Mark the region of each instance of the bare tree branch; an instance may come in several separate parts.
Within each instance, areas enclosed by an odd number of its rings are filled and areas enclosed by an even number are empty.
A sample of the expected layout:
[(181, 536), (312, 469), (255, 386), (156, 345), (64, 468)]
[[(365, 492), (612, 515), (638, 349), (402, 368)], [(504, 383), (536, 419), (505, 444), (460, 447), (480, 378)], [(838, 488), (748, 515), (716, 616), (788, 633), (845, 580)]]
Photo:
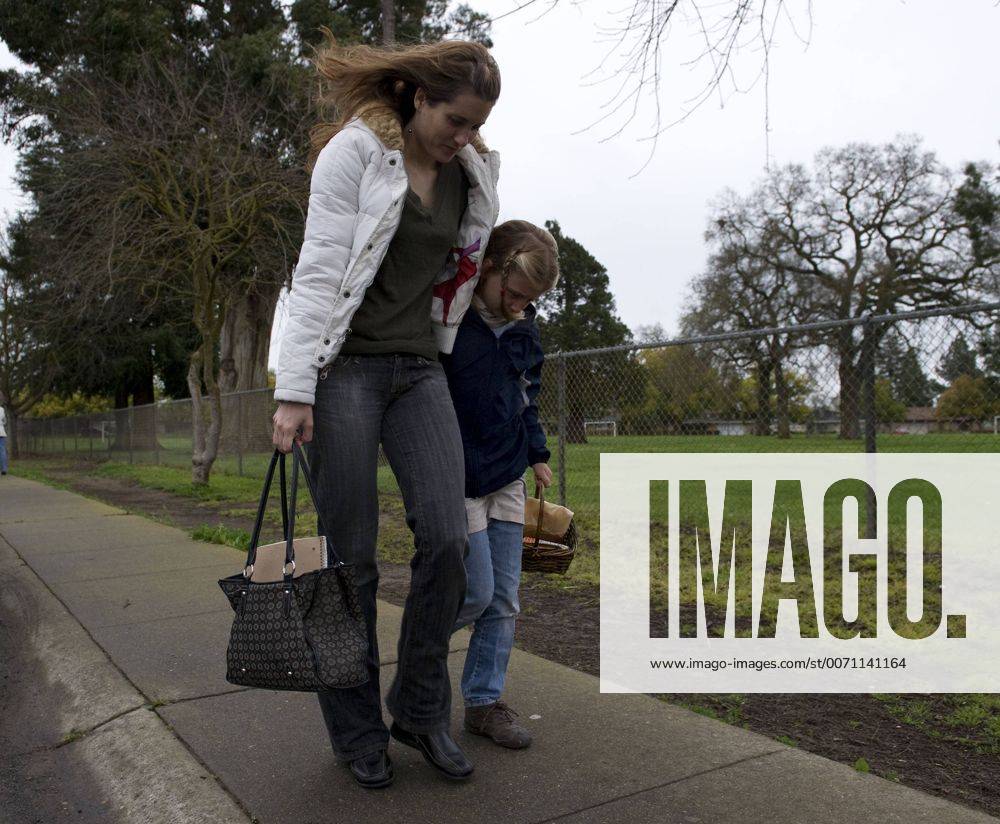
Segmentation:
[[(190, 353), (189, 386), (192, 395), (195, 444), (193, 471), (195, 483), (205, 483), (218, 450), (221, 411), (217, 351), (229, 308), (250, 293), (275, 293), (286, 280), (301, 239), (308, 179), (303, 169), (282, 164), (261, 129), (266, 102), (246, 95), (228, 63), (218, 57), (206, 68), (185, 60), (164, 64), (145, 58), (128, 82), (82, 74), (65, 77), (67, 92), (54, 102), (48, 114), (61, 134), (58, 161), (32, 185), (51, 220), (43, 223), (62, 288), (75, 284), (74, 311), (84, 313), (123, 286), (136, 290), (150, 308), (174, 301), (191, 308), (191, 319), (201, 338), (196, 350)], [(209, 404), (207, 429), (202, 416), (202, 398)]]

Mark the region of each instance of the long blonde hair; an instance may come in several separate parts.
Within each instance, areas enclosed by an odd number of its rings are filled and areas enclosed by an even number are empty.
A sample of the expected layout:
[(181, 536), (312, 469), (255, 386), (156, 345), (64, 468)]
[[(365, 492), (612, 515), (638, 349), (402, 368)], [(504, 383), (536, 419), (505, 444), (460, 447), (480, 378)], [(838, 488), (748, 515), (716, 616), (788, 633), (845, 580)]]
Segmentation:
[(340, 47), (328, 29), (324, 29), (324, 42), (312, 60), (320, 76), (319, 104), (321, 120), (310, 132), (310, 167), (323, 148), (336, 133), (363, 108), (375, 107), (395, 114), (404, 126), (414, 114), (414, 93), (422, 87), (430, 103), (450, 101), (463, 91), (469, 91), (490, 103), (495, 103), (500, 93), (500, 74), (496, 62), (484, 46), (476, 42), (456, 40), (402, 47), (380, 48), (364, 45)]
[(541, 292), (546, 292), (556, 285), (559, 278), (558, 247), (554, 237), (546, 230), (525, 220), (509, 220), (495, 227), (490, 237), (484, 257), (505, 278), (514, 273), (519, 273)]

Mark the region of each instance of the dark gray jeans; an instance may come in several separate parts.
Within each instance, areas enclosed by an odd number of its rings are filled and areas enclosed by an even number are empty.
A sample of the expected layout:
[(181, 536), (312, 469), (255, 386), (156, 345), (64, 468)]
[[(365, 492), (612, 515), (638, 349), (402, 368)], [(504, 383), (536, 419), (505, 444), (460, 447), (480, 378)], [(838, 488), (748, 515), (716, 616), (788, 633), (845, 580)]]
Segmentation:
[(378, 506), (377, 459), (381, 442), (403, 495), (407, 523), (414, 535), (415, 552), (411, 561), (411, 585), (402, 620), (397, 671), (387, 696), (388, 710), (400, 725), (413, 732), (429, 732), (448, 728), (452, 692), (447, 667), (449, 638), (465, 593), (464, 555), (467, 551), (467, 524), (464, 505), (464, 466), (461, 436), (441, 364), (413, 355), (378, 355), (374, 356), (340, 356), (319, 376), (314, 407), (314, 437), (308, 453), (329, 543), (343, 560), (354, 564), (369, 635), (368, 683), (360, 687), (319, 692), (319, 700), (335, 754), (346, 761), (388, 746), (388, 731), (382, 717), (376, 620)]

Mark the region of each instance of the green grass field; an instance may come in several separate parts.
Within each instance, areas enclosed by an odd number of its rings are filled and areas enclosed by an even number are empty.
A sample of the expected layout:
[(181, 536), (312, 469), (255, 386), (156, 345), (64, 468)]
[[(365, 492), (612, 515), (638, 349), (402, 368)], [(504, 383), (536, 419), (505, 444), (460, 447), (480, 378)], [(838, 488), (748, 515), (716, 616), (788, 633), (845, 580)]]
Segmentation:
[[(576, 558), (567, 576), (550, 579), (555, 586), (597, 585), (599, 569), (598, 539), (599, 529), (600, 454), (604, 452), (658, 452), (751, 453), (755, 452), (824, 453), (862, 452), (864, 442), (842, 440), (833, 435), (814, 436), (794, 435), (787, 440), (760, 436), (679, 436), (592, 436), (587, 444), (566, 444), (566, 505), (574, 510), (581, 541)], [(190, 478), (190, 439), (183, 436), (160, 437), (161, 450), (133, 451), (130, 465), (128, 453), (95, 449), (94, 458), (107, 458), (98, 471), (104, 474), (126, 477), (146, 486), (204, 500), (247, 501), (259, 494), (259, 486), (270, 455), (263, 452), (244, 454), (241, 461), (233, 454), (224, 454), (215, 462), (209, 488), (193, 487)], [(1000, 453), (1000, 436), (989, 433), (937, 433), (925, 435), (878, 435), (877, 448), (879, 452)], [(403, 519), (397, 524), (382, 524), (383, 536), (404, 555), (409, 551)], [(381, 494), (399, 498), (399, 489), (389, 466), (379, 466), (377, 482)], [(44, 442), (37, 438), (35, 445), (44, 456), (62, 453), (64, 438), (53, 437)], [(559, 455), (553, 438), (549, 440), (554, 453), (551, 462), (558, 481), (548, 498), (558, 500)], [(79, 439), (75, 453), (80, 458), (90, 456), (87, 439)], [(73, 455), (73, 438), (67, 438), (65, 447)], [(408, 556), (390, 560), (408, 560)]]

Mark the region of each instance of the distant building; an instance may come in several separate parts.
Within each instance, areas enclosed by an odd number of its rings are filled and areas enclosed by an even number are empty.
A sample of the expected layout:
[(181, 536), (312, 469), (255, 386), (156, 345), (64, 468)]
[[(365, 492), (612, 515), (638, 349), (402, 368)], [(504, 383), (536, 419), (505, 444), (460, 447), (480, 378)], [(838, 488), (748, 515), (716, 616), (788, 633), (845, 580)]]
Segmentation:
[(894, 434), (911, 434), (922, 435), (937, 431), (941, 428), (939, 424), (946, 424), (949, 422), (939, 421), (935, 414), (934, 407), (908, 407), (903, 421), (890, 424), (886, 428)]

